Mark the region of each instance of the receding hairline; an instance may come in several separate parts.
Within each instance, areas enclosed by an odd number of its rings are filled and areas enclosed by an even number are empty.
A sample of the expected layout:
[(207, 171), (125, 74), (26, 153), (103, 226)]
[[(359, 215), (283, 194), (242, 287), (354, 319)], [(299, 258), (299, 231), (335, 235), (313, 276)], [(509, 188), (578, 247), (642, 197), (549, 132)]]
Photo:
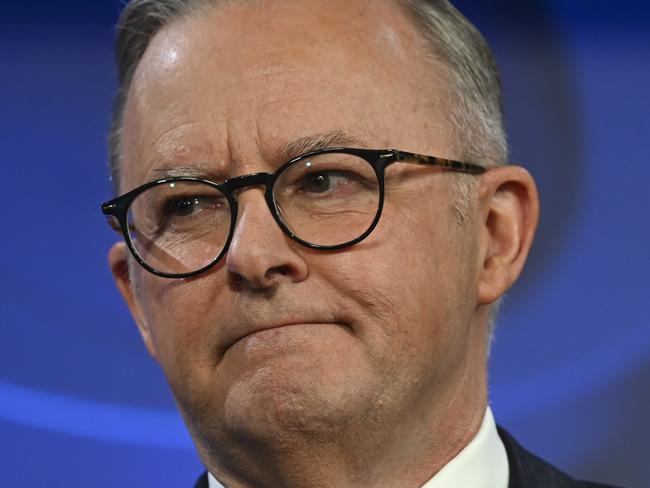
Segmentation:
[[(448, 69), (443, 61), (430, 55), (428, 47), (421, 36), (413, 33), (416, 28), (412, 21), (402, 10), (401, 2), (397, 0), (381, 0), (385, 6), (403, 17), (397, 22), (391, 18), (385, 19), (390, 15), (377, 9), (372, 14), (378, 16), (370, 22), (363, 22), (363, 29), (372, 32), (372, 26), (377, 25), (376, 35), (380, 42), (384, 42), (384, 29), (391, 28), (391, 33), (396, 33), (396, 45), (405, 48), (408, 56), (394, 77), (415, 84), (414, 93), (422, 92), (420, 108), (431, 106), (435, 114), (449, 112), (448, 102), (451, 94)], [(187, 29), (192, 29), (195, 21), (205, 21), (218, 27), (221, 22), (227, 21), (227, 17), (207, 17), (206, 11), (213, 13), (232, 8), (261, 8), (259, 0), (206, 0), (202, 2), (190, 2), (191, 7), (164, 23), (148, 37), (146, 45), (125, 82), (126, 91), (121, 109), (121, 116), (127, 112), (129, 99), (137, 92), (138, 80), (149, 79), (151, 63), (146, 58), (155, 51), (154, 58), (160, 57), (160, 45), (158, 41), (167, 37), (171, 29), (176, 31), (169, 42), (161, 49), (166, 49), (168, 44), (182, 38)], [(292, 11), (300, 11), (300, 2), (283, 0), (282, 3), (289, 4)], [(393, 69), (393, 60), (380, 63), (388, 70)], [(381, 53), (373, 47), (368, 57), (376, 57)], [(352, 11), (362, 11), (363, 7), (355, 7)], [(407, 71), (409, 65), (416, 65), (412, 71)], [(120, 128), (125, 123), (122, 116)], [(416, 69), (419, 75), (414, 77)], [(451, 158), (453, 155), (442, 154)], [(385, 47), (393, 47), (387, 43)], [(404, 60), (404, 54), (399, 54)], [(445, 118), (440, 118), (442, 124)]]
[[(126, 5), (118, 26), (118, 39), (116, 45), (116, 55), (119, 71), (120, 89), (114, 105), (113, 121), (109, 143), (112, 176), (115, 193), (119, 191), (120, 164), (122, 157), (122, 133), (123, 118), (129, 93), (133, 83), (134, 75), (154, 37), (171, 24), (191, 18), (208, 10), (247, 5), (265, 5), (270, 2), (256, 0), (135, 0)], [(436, 74), (424, 88), (430, 92), (434, 89), (440, 90), (441, 86), (448, 92), (447, 102), (458, 97), (460, 106), (465, 94), (458, 93), (462, 88), (452, 81), (456, 67), (449, 60), (445, 50), (446, 46), (439, 46), (439, 42), (431, 42), (413, 4), (434, 4), (447, 5), (455, 12), (455, 8), (445, 2), (425, 2), (421, 0), (384, 0), (384, 4), (393, 5), (402, 12), (404, 20), (413, 26), (415, 32), (414, 41), (423, 48), (422, 55), (418, 55), (414, 62), (419, 64), (426, 63), (424, 69)], [(467, 131), (469, 122), (460, 119), (450, 121), (450, 127), (457, 132), (455, 139), (459, 139), (455, 145), (462, 148), (464, 144), (459, 140)], [(136, 25), (131, 25), (127, 21), (134, 21), (135, 15), (124, 15), (134, 5), (146, 14), (139, 19), (135, 18)], [(281, 0), (272, 0), (272, 7)], [(457, 158), (468, 158), (463, 154), (459, 154)], [(460, 110), (449, 110), (452, 115)], [(148, 29), (139, 29), (140, 23)], [(459, 12), (457, 17), (465, 19)], [(435, 84), (433, 78), (439, 78)], [(498, 155), (492, 159), (500, 159)], [(497, 118), (502, 117), (500, 112)]]

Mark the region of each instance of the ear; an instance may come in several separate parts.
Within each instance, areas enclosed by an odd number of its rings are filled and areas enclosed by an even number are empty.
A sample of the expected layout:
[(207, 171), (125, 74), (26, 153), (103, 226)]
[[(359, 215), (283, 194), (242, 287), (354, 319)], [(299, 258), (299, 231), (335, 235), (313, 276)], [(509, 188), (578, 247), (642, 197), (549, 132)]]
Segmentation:
[(149, 353), (152, 357), (156, 358), (156, 353), (150, 329), (140, 306), (133, 282), (130, 275), (128, 261), (129, 252), (124, 242), (118, 242), (111, 247), (108, 256), (109, 265), (117, 287), (126, 303), (138, 328)]
[(531, 175), (523, 168), (516, 166), (506, 166), (490, 170), (482, 176), (479, 188), (481, 219), (481, 268), (479, 277), (478, 300), (480, 304), (489, 304), (501, 297), (514, 283), (521, 273), (532, 244), (539, 217), (539, 198), (535, 183)]

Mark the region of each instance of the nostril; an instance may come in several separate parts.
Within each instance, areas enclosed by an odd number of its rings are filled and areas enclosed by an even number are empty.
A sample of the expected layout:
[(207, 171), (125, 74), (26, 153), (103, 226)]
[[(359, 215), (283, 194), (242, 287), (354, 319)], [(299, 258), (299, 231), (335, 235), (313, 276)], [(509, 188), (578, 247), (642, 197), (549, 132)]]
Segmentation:
[(272, 279), (274, 275), (281, 275), (285, 276), (290, 274), (290, 270), (289, 266), (285, 265), (281, 265), (283, 266), (278, 266), (269, 268), (265, 273), (265, 277), (267, 280)]

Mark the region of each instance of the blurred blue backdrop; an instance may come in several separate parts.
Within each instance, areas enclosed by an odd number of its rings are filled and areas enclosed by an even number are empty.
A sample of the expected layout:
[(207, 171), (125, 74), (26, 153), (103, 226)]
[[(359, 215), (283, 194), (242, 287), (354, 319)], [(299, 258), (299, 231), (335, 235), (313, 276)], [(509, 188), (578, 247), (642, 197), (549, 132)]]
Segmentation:
[[(648, 488), (650, 437), (650, 200), (650, 3), (638, 1), (457, 1), (457, 5), (487, 34), (502, 67), (513, 160), (525, 164), (539, 180), (544, 216), (527, 273), (506, 300), (492, 357), (491, 398), (497, 419), (529, 448), (575, 475), (638, 488)], [(115, 238), (99, 212), (99, 203), (111, 195), (106, 170), (105, 143), (115, 76), (111, 47), (119, 5), (116, 1), (2, 2), (0, 9), (0, 159), (3, 175), (0, 257), (0, 487), (45, 484), (49, 486), (189, 486), (202, 469), (182, 425), (162, 375), (148, 357), (106, 267), (106, 251)]]

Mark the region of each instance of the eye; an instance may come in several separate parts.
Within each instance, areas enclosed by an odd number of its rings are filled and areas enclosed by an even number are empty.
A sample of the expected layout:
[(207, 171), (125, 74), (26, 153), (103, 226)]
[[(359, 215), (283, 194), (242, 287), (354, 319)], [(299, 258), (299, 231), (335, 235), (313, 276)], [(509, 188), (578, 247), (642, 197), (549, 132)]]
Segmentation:
[(345, 153), (327, 153), (313, 156), (307, 159), (299, 160), (286, 168), (279, 176), (274, 187), (274, 198), (287, 205), (286, 199), (296, 199), (295, 203), (300, 202), (322, 205), (326, 202), (334, 203), (336, 201), (347, 200), (368, 193), (376, 194), (378, 190), (378, 179), (375, 171), (371, 164), (359, 157)]
[(354, 178), (351, 174), (341, 171), (320, 171), (305, 176), (304, 187), (307, 192), (316, 193), (322, 193), (333, 190), (335, 188), (349, 183)]
[(334, 186), (343, 185), (350, 180), (350, 176), (345, 174), (340, 171), (329, 171), (327, 172), (323, 171), (319, 173), (314, 173), (306, 176), (305, 188), (309, 191), (315, 193), (322, 193), (332, 189)]
[(168, 201), (165, 205), (164, 214), (169, 217), (188, 217), (203, 210), (207, 207), (213, 207), (214, 205), (209, 202), (207, 198), (197, 196), (177, 198)]
[(188, 198), (176, 199), (167, 203), (166, 214), (172, 216), (186, 217), (197, 211), (201, 211), (201, 201), (200, 197), (192, 197)]
[(180, 195), (167, 198), (160, 207), (160, 213), (157, 220), (165, 225), (172, 225), (178, 228), (184, 228), (190, 225), (200, 225), (209, 221), (216, 221), (224, 218), (223, 214), (228, 212), (229, 207), (223, 196), (212, 194), (203, 194), (194, 194)]
[(156, 240), (173, 236), (182, 236), (186, 238), (201, 235), (201, 232), (211, 232), (217, 229), (228, 228), (230, 224), (231, 212), (228, 197), (217, 188), (201, 182), (187, 181), (175, 181), (170, 183), (164, 183), (149, 187), (144, 191), (130, 204), (128, 217), (130, 229), (142, 236), (146, 236), (150, 240)]

